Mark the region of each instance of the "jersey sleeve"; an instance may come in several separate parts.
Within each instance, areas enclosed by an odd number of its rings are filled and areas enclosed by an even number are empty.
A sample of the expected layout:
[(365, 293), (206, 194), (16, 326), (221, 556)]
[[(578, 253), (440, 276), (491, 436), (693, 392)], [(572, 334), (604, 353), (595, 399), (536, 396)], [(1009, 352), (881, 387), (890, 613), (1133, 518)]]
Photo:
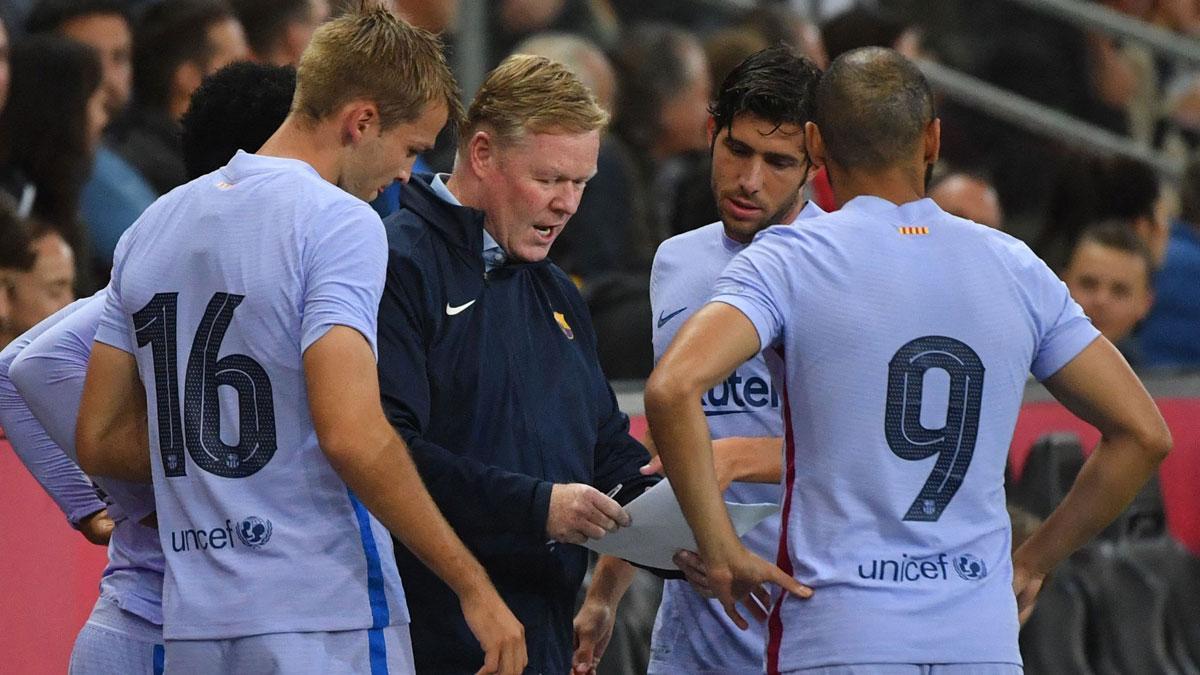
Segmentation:
[(717, 279), (711, 301), (730, 305), (742, 312), (753, 324), (759, 336), (761, 351), (779, 343), (783, 336), (785, 327), (781, 299), (788, 297), (789, 280), (785, 239), (782, 232), (776, 232), (771, 228), (758, 236), (753, 244), (734, 257)]
[(303, 262), (304, 288), (300, 351), (306, 350), (335, 325), (347, 326), (361, 333), (377, 356), (377, 317), (387, 261), (387, 245), (383, 226), (378, 216), (365, 204), (356, 204), (351, 207), (318, 216), (305, 245)]
[(136, 352), (136, 346), (134, 342), (131, 319), (125, 312), (120, 291), (122, 275), (130, 240), (136, 229), (136, 225), (119, 240), (115, 250), (111, 278), (94, 340), (132, 354)]
[(76, 526), (81, 519), (106, 507), (99, 498), (89, 479), (50, 437), (18, 392), (10, 376), (11, 365), (27, 346), (29, 337), (23, 336), (0, 352), (0, 421), (16, 455), (45, 492), (50, 496), (72, 525)]
[[(76, 311), (55, 324), (32, 341), (12, 362), (9, 374), (16, 391), (54, 445), (53, 451), (77, 463), (77, 454), (74, 447), (77, 414), (85, 380), (93, 335), (105, 306), (105, 291), (90, 298)], [(113, 504), (110, 513), (113, 517), (126, 516), (137, 522), (154, 511), (155, 507), (150, 486), (101, 477), (94, 480), (108, 495)], [(42, 455), (49, 458), (51, 453), (48, 448)]]
[(1078, 304), (1070, 295), (1068, 288), (1049, 268), (1045, 263), (1026, 247), (1022, 246), (1022, 265), (1037, 334), (1037, 343), (1031, 368), (1032, 374), (1040, 381), (1047, 379), (1073, 359), (1100, 335)]

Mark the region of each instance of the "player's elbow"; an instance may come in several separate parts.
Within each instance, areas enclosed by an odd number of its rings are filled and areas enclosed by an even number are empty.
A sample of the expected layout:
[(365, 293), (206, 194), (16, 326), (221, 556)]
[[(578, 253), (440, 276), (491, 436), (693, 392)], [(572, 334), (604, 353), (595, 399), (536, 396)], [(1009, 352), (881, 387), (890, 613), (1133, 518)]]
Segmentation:
[(1169, 427), (1160, 415), (1155, 415), (1155, 420), (1149, 420), (1134, 431), (1134, 439), (1146, 458), (1155, 465), (1161, 463), (1169, 453), (1173, 445), (1173, 440)]
[(647, 416), (651, 418), (662, 415), (670, 415), (674, 408), (689, 400), (689, 396), (700, 393), (685, 377), (671, 369), (659, 367), (653, 371), (645, 386), (644, 399)]

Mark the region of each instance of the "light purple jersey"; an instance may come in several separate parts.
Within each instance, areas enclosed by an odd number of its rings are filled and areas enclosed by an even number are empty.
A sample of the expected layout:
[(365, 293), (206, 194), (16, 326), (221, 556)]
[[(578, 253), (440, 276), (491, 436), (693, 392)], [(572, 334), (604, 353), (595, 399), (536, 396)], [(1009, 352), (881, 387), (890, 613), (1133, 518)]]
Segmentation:
[(31, 342), (58, 321), (79, 309), (86, 301), (79, 300), (61, 309), (16, 338), (0, 352), (0, 421), (15, 453), (43, 489), (55, 502), (74, 528), (82, 518), (105, 508), (90, 480), (51, 438), (18, 391), (11, 377), (11, 367), (14, 361)]
[(898, 206), (868, 195), (798, 227), (769, 227), (724, 270), (713, 299), (736, 307), (753, 322), (764, 350), (775, 356), (784, 376), (785, 484), (780, 565), (816, 590), (810, 601), (788, 596), (774, 607), (769, 620), (768, 672), (851, 663), (1019, 663), (1017, 613), (1011, 586), (1010, 531), (1003, 484), (1006, 459), (1027, 376), (1050, 377), (1099, 335), (1053, 273), (1020, 240), (943, 212), (928, 198)]
[[(13, 360), (10, 371), (13, 384), (52, 441), (59, 454), (69, 455), (73, 462), (78, 460), (74, 444), (77, 415), (93, 341), (106, 300), (106, 292), (102, 290), (94, 296), (74, 303), (69, 313), (58, 313), (39, 325), (39, 333)], [(165, 563), (156, 530), (140, 522), (155, 510), (152, 487), (147, 484), (138, 484), (99, 477), (94, 480), (108, 495), (111, 502), (109, 514), (116, 524), (108, 548), (109, 562), (101, 579), (101, 593), (122, 609), (156, 625), (162, 625), (162, 588)]]
[(116, 250), (109, 296), (95, 340), (135, 355), (146, 395), (159, 534), (168, 564), (164, 587), (164, 634), (167, 640), (213, 640), (272, 633), (374, 629), (409, 620), (388, 532), (350, 492), (321, 451), (310, 415), (302, 354), (336, 324), (356, 329), (375, 348), (377, 310), (384, 280), (387, 250), (382, 223), (369, 206), (326, 181), (304, 161), (238, 153), (226, 167), (181, 186), (155, 202), (122, 238)]
[[(653, 675), (719, 673), (728, 675), (762, 673), (766, 637), (766, 626), (752, 622), (749, 630), (740, 630), (728, 618), (719, 602), (700, 597), (685, 580), (666, 580), (654, 628), (649, 673)], [(727, 264), (748, 245), (727, 238), (721, 221), (667, 239), (657, 250), (652, 269), (650, 285), (655, 361), (662, 357), (679, 327), (711, 297), (714, 283)], [(713, 439), (740, 437), (783, 437), (780, 394), (761, 355), (743, 364), (725, 381), (707, 392), (701, 400)], [(744, 544), (754, 552), (773, 561), (778, 548), (780, 517), (772, 516), (742, 537)], [(782, 494), (780, 485), (735, 483), (726, 491), (725, 500), (742, 503), (778, 503)], [(824, 213), (810, 201), (801, 212), (796, 222)]]

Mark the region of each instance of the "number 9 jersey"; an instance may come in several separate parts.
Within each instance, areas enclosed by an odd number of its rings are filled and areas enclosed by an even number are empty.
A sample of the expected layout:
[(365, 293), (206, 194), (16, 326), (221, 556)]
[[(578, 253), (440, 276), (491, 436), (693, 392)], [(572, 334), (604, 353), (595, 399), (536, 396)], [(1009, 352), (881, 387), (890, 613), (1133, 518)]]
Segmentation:
[(226, 167), (188, 183), (155, 202), (119, 241), (108, 298), (96, 340), (134, 354), (146, 393), (152, 466), (160, 540), (168, 564), (164, 585), (164, 637), (169, 640), (214, 640), (273, 633), (374, 629), (409, 621), (388, 533), (349, 491), (321, 452), (309, 411), (302, 354), (334, 325), (354, 327), (375, 349), (377, 312), (386, 266), (386, 242), (381, 222), (369, 206), (322, 179), (310, 166), (300, 161), (239, 153)]
[(1020, 663), (1016, 606), (1011, 586), (1010, 525), (1005, 505), (1004, 468), (1028, 373), (1044, 380), (1070, 361), (1099, 335), (1057, 278), (1024, 244), (1006, 234), (942, 212), (929, 198), (898, 206), (877, 197), (859, 196), (836, 212), (809, 219), (803, 227), (771, 227), (729, 264), (716, 284), (713, 300), (737, 307), (754, 325), (777, 384), (783, 383), (785, 446), (783, 521), (778, 565), (816, 590), (810, 601), (786, 596), (769, 615), (767, 665), (770, 672), (854, 663)]

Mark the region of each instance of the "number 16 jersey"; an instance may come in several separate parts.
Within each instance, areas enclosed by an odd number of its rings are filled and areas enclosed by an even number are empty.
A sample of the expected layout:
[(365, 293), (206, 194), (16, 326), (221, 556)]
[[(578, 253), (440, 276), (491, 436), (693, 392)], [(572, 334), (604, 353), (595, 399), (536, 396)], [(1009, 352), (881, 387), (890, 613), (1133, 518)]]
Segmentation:
[(159, 534), (167, 564), (163, 595), (164, 635), (166, 639), (224, 639), (271, 633), (376, 629), (409, 620), (387, 530), (369, 514), (334, 471), (320, 449), (308, 405), (302, 353), (336, 324), (355, 328), (375, 348), (377, 312), (386, 266), (386, 242), (381, 222), (369, 206), (322, 179), (312, 167), (300, 161), (238, 153), (226, 167), (188, 183), (156, 201), (128, 231), (117, 247), (108, 299), (96, 340), (134, 354), (146, 395)]
[(944, 213), (928, 198), (898, 206), (877, 197), (861, 196), (836, 212), (809, 219), (804, 227), (771, 227), (729, 264), (716, 284), (714, 300), (735, 306), (753, 322), (777, 382), (784, 384), (785, 464), (780, 567), (815, 588), (810, 601), (789, 597), (776, 604), (768, 620), (767, 666), (770, 673), (841, 664), (1020, 663), (1016, 606), (1011, 587), (1010, 529), (1003, 484), (1007, 454), (1028, 373), (1044, 380), (1076, 356), (1099, 335), (1059, 280), (1024, 244), (1002, 233)]

